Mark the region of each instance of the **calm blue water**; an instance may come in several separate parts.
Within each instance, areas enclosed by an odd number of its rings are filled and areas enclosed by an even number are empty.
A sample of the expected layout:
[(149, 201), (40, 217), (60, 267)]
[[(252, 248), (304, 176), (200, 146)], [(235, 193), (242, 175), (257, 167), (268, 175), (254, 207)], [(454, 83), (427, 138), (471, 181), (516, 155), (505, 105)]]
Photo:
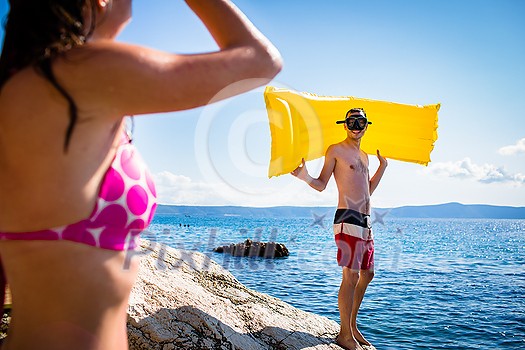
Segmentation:
[[(362, 305), (358, 320), (361, 331), (379, 349), (525, 349), (525, 220), (429, 219), (385, 219), (383, 223), (375, 221), (376, 276), (369, 287)], [(332, 212), (327, 214), (321, 227), (313, 218), (259, 219), (236, 217), (203, 217), (157, 216), (150, 227), (150, 237), (173, 247), (202, 252), (234, 274), (239, 281), (253, 289), (279, 298), (303, 310), (323, 315), (338, 322), (337, 295), (342, 273), (335, 260), (336, 249), (331, 231)], [(211, 252), (214, 247), (245, 240), (247, 238), (266, 241), (271, 240), (286, 244), (291, 254), (289, 258), (270, 260), (259, 258), (238, 258)]]

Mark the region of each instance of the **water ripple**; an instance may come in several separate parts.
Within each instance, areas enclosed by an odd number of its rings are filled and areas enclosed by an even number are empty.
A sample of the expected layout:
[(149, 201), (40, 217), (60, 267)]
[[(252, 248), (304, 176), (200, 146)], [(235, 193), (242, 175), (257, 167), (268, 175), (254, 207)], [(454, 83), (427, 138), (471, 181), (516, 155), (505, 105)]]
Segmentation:
[[(490, 348), (525, 349), (525, 231), (525, 220), (391, 219), (376, 228), (376, 275), (366, 294), (359, 316), (360, 328), (378, 349), (486, 349)], [(243, 283), (249, 287), (282, 299), (303, 310), (317, 313), (338, 321), (337, 295), (342, 273), (335, 260), (336, 250), (329, 227), (310, 226), (313, 218), (272, 219), (157, 216), (150, 228), (153, 239), (166, 243), (174, 247), (203, 252), (229, 270)], [(261, 258), (247, 259), (231, 257), (211, 252), (215, 246), (242, 241), (246, 238), (277, 241), (286, 244), (292, 253), (289, 258), (270, 261)]]

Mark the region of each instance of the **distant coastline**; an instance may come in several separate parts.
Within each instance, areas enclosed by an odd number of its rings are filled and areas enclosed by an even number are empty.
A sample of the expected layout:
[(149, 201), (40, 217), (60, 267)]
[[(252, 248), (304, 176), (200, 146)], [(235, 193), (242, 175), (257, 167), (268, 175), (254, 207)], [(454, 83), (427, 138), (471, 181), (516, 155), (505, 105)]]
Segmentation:
[[(464, 218), (525, 219), (525, 207), (499, 206), (490, 205), (472, 204), (467, 205), (458, 203), (447, 203), (443, 204), (418, 206), (407, 206), (392, 208), (376, 208), (372, 210), (378, 213), (387, 213), (388, 217), (393, 218)], [(267, 207), (263, 208), (255, 207), (227, 206), (195, 206), (173, 205), (159, 205), (157, 209), (157, 215), (207, 216), (209, 217), (218, 216), (222, 217), (227, 216), (257, 217), (261, 218), (268, 217), (280, 217), (284, 218), (291, 217), (311, 217), (314, 215), (323, 215), (326, 213), (330, 217), (335, 210), (335, 207), (303, 207), (287, 206)]]

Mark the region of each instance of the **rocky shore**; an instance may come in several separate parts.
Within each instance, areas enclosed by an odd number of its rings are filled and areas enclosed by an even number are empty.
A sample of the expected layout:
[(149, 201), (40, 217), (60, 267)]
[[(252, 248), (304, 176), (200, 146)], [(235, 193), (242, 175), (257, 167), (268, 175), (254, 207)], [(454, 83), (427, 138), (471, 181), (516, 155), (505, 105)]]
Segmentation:
[(342, 349), (333, 342), (339, 328), (336, 323), (326, 318), (299, 310), (280, 300), (247, 288), (239, 282), (227, 271), (203, 254), (178, 250), (149, 242), (143, 242), (142, 247), (146, 255), (142, 259), (139, 277), (132, 292), (128, 313), (128, 332), (131, 350), (144, 349), (237, 349), (241, 350), (296, 349)]

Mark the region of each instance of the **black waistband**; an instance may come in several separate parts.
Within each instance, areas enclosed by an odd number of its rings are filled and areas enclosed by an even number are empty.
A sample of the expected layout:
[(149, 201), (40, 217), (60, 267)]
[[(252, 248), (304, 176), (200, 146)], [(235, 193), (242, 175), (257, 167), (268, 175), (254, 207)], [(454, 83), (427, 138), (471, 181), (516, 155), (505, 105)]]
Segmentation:
[(350, 209), (337, 209), (335, 215), (334, 220), (334, 224), (345, 223), (352, 224), (366, 228), (370, 228), (370, 215), (364, 214), (354, 210)]

